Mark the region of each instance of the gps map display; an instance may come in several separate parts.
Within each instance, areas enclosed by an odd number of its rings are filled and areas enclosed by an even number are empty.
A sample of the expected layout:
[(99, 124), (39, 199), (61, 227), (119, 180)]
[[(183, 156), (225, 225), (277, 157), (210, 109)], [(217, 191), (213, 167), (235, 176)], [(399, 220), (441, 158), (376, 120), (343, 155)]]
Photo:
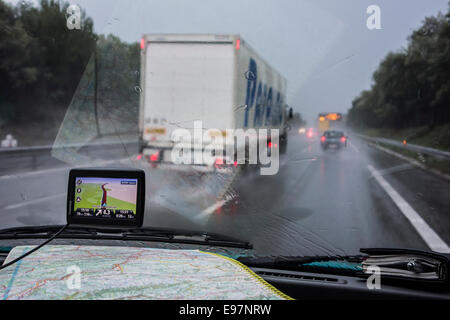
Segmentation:
[(138, 179), (108, 178), (82, 177), (75, 177), (75, 190), (73, 215), (80, 217), (90, 217), (110, 219), (124, 219), (128, 220), (136, 218), (136, 207)]

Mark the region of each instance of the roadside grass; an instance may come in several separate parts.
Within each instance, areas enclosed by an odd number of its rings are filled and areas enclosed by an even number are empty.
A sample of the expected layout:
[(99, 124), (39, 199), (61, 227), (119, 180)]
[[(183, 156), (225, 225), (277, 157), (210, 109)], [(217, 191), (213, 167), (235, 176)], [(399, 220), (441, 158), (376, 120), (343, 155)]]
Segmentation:
[(450, 124), (440, 126), (430, 129), (427, 127), (418, 127), (399, 130), (385, 129), (367, 129), (359, 131), (361, 134), (374, 137), (381, 137), (399, 141), (405, 140), (409, 143), (446, 151), (450, 151)]

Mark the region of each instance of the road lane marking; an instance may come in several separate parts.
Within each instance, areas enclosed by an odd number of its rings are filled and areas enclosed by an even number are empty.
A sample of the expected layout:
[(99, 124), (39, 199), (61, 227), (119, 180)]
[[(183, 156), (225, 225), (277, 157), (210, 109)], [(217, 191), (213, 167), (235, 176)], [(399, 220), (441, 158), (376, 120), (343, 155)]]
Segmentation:
[(354, 143), (349, 142), (350, 146), (358, 153), (360, 153), (359, 149), (353, 144)]
[(370, 165), (367, 166), (367, 167), (373, 176), (383, 188), (404, 215), (410, 222), (422, 238), (430, 248), (432, 250), (437, 252), (446, 253), (450, 253), (450, 248), (439, 236), (404, 199), (400, 195), (382, 176), (379, 172)]
[(33, 204), (44, 202), (49, 200), (57, 198), (62, 196), (66, 196), (66, 193), (61, 193), (53, 195), (45, 197), (44, 197), (37, 199), (30, 200), (21, 202), (16, 204), (9, 205), (3, 208), (7, 210), (14, 209), (15, 209)]
[(204, 210), (194, 218), (199, 219), (200, 219), (207, 216), (211, 214), (228, 202), (230, 200), (222, 200), (218, 201), (209, 207)]
[(194, 219), (199, 220), (200, 220), (210, 215), (216, 211), (219, 208), (223, 206), (233, 199), (235, 198), (233, 196), (229, 196), (222, 200), (217, 201), (212, 205), (209, 207), (205, 209), (200, 213), (194, 217)]

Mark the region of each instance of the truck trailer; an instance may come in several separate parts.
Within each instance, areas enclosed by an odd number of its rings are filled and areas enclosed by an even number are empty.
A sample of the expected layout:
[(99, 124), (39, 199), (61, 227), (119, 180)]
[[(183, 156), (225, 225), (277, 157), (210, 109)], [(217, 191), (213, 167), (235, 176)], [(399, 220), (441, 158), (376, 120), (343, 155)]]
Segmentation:
[[(290, 113), (286, 104), (286, 79), (262, 58), (238, 35), (194, 34), (145, 34), (141, 40), (141, 76), (140, 119), (139, 123), (140, 135), (140, 156), (151, 162), (173, 162), (172, 153), (176, 144), (180, 142), (179, 133), (182, 132), (190, 146), (193, 155), (198, 151), (203, 152), (212, 141), (194, 135), (194, 130), (199, 127), (210, 137), (221, 135), (224, 139), (220, 146), (216, 145), (212, 153), (212, 160), (204, 161), (193, 160), (194, 164), (212, 165), (218, 162), (237, 163), (237, 154), (240, 150), (249, 151), (248, 140), (235, 143), (233, 156), (225, 158), (226, 143), (233, 130), (268, 129), (271, 134), (266, 138), (269, 148), (279, 148), (280, 153), (286, 152), (287, 144), (288, 119)], [(224, 153), (216, 152), (223, 147)], [(273, 140), (280, 142), (272, 145)], [(244, 162), (248, 163), (247, 156)]]

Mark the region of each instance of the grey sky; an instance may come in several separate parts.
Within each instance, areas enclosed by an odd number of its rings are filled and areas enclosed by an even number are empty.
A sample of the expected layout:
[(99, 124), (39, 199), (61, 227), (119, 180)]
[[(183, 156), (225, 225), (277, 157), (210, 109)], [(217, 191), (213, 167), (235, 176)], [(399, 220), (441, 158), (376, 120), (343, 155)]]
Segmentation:
[[(407, 36), (418, 27), (426, 16), (435, 15), (438, 11), (447, 12), (448, 0), (373, 0), (369, 1), (363, 0), (251, 0), (184, 0), (76, 0), (68, 2), (78, 5), (86, 11), (87, 15), (93, 18), (96, 32), (103, 33), (112, 33), (129, 42), (138, 41), (143, 33), (238, 33), (270, 63), (288, 79), (288, 103), (309, 120), (314, 119), (319, 112), (328, 111), (344, 112), (351, 106), (351, 102), (361, 91), (370, 87), (372, 74), (383, 57), (390, 51), (406, 46)], [(381, 30), (368, 30), (366, 26), (366, 8), (373, 3), (381, 8)]]

